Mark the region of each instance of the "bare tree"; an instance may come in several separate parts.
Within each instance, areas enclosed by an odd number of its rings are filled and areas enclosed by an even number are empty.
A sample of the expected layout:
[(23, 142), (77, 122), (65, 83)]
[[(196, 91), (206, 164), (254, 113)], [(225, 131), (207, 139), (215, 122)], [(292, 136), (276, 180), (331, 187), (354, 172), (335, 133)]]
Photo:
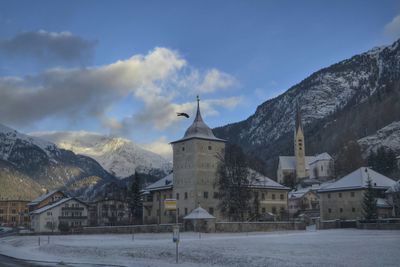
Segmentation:
[(217, 173), (218, 178), (217, 181), (217, 185), (219, 192), (218, 196), (220, 201), (219, 206), (218, 206), (222, 214), (231, 220), (238, 220), (245, 221), (245, 214), (249, 211), (250, 207), (251, 191), (250, 186), (251, 184), (250, 173), (246, 156), (240, 147), (236, 145), (228, 145), (225, 150), (225, 155), (220, 155), (219, 160), (220, 160)]

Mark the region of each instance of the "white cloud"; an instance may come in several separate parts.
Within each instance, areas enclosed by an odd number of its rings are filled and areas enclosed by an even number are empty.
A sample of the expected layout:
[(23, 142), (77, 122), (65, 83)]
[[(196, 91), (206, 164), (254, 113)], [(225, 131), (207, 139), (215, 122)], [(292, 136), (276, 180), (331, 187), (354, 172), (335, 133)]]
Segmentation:
[(388, 36), (395, 38), (396, 38), (400, 37), (400, 15), (396, 15), (392, 20), (392, 21), (385, 25), (384, 29), (384, 33)]
[(200, 93), (209, 93), (214, 92), (220, 89), (224, 89), (232, 86), (236, 84), (237, 83), (236, 79), (232, 76), (226, 73), (220, 71), (216, 69), (212, 69), (208, 71), (207, 72), (201, 84), (197, 87), (197, 91)]
[(146, 149), (162, 156), (168, 160), (171, 160), (172, 162), (172, 148), (167, 139), (165, 136), (163, 136), (152, 142), (144, 144), (141, 144), (142, 147)]
[[(37, 75), (11, 78), (0, 77), (0, 121), (14, 125), (24, 125), (38, 121), (48, 117), (53, 118), (61, 117), (72, 118), (90, 117), (96, 119), (104, 128), (111, 129), (112, 133), (128, 133), (135, 127), (150, 127), (156, 130), (163, 130), (178, 124), (181, 120), (176, 116), (176, 112), (193, 112), (195, 105), (195, 101), (176, 103), (177, 98), (182, 99), (193, 96), (192, 85), (202, 86), (205, 91), (210, 92), (219, 88), (226, 88), (234, 84), (235, 79), (231, 76), (215, 69), (200, 74), (198, 70), (188, 67), (186, 60), (181, 57), (178, 52), (165, 48), (156, 48), (145, 55), (139, 55), (107, 65), (89, 68), (73, 69), (58, 68), (49, 70)], [(143, 108), (133, 114), (126, 114), (122, 120), (107, 115), (114, 104), (131, 94), (138, 101), (143, 103)], [(231, 97), (202, 101), (202, 108), (204, 115), (217, 115), (219, 108), (233, 109), (241, 102), (241, 97)]]

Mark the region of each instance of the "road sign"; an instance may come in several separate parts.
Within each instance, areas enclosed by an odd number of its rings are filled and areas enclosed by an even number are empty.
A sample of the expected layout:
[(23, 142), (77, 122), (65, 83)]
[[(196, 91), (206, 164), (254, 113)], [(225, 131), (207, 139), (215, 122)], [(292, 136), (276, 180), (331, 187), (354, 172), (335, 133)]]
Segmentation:
[(173, 226), (173, 242), (179, 242), (180, 238), (179, 226), (178, 225), (174, 225), (176, 226)]
[(176, 202), (177, 202), (176, 199), (165, 199), (164, 202), (164, 206), (165, 210), (175, 210), (177, 209), (176, 205), (177, 207)]

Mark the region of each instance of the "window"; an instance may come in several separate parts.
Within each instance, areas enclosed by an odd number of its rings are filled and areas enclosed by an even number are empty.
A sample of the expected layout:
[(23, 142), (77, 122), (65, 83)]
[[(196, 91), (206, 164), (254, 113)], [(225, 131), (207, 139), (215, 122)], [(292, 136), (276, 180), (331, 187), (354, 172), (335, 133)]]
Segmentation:
[(355, 208), (353, 206), (352, 211), (353, 212), (355, 212)]
[(52, 215), (52, 212), (47, 212), (47, 215), (50, 216)]
[(188, 211), (186, 207), (185, 209), (185, 214), (186, 216)]
[(185, 151), (185, 147), (182, 147), (182, 151)]
[(272, 213), (276, 214), (276, 207), (272, 207)]
[(351, 192), (351, 197), (355, 197), (355, 192)]
[(343, 211), (343, 208), (340, 208), (340, 213), (344, 212)]
[(212, 147), (210, 146), (208, 146), (208, 150), (212, 150)]
[(339, 195), (339, 198), (342, 198), (342, 193), (337, 194)]
[(331, 198), (331, 196), (329, 192), (327, 195), (328, 198)]
[(330, 207), (328, 210), (328, 213), (331, 213), (332, 211)]
[(17, 213), (15, 209), (13, 209), (12, 212), (12, 214), (16, 214)]
[(209, 208), (209, 212), (212, 216), (214, 213), (214, 208), (212, 207)]
[(16, 221), (16, 217), (12, 216), (11, 219), (12, 222), (15, 222)]
[(213, 199), (218, 199), (218, 192), (214, 192), (213, 197), (215, 198)]
[(265, 194), (263, 192), (261, 195), (261, 199), (264, 200), (265, 200)]
[(207, 199), (208, 199), (208, 193), (206, 190), (203, 194), (204, 198)]
[(166, 199), (166, 194), (164, 194), (163, 197), (163, 199)]
[(176, 199), (179, 200), (179, 193), (176, 193)]
[(274, 201), (275, 197), (275, 194), (272, 194), (272, 198)]
[(3, 214), (4, 213), (2, 208), (1, 210), (0, 208), (0, 214)]
[(282, 194), (280, 194), (280, 199), (283, 200), (284, 200), (284, 195)]
[(264, 208), (262, 208), (262, 213), (265, 213), (266, 211), (266, 209)]
[[(188, 197), (188, 193), (186, 191), (184, 194), (184, 199), (187, 199)], [(185, 212), (185, 214), (186, 214), (186, 213)]]

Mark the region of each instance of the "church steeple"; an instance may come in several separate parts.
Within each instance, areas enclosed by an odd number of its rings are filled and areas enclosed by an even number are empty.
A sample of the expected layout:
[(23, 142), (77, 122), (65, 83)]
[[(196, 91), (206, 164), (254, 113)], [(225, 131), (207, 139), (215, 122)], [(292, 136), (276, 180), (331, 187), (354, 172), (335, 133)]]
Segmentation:
[(294, 140), (294, 149), (296, 164), (296, 179), (300, 179), (303, 178), (307, 176), (305, 162), (305, 144), (302, 120), (300, 109), (298, 104), (297, 102), (296, 109), (295, 119)]

